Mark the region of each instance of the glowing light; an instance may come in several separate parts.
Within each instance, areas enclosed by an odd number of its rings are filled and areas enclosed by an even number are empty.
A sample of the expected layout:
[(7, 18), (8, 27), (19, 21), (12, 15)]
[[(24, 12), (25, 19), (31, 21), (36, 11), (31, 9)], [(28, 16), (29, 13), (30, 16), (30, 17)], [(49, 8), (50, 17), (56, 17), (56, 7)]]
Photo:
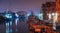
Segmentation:
[(26, 19), (28, 19), (28, 17), (30, 14), (29, 12), (26, 16)]
[(17, 17), (19, 17), (19, 15), (17, 14), (14, 15)]
[(10, 25), (12, 26), (12, 21), (10, 21)]
[(57, 18), (58, 14), (56, 12), (56, 20), (57, 22)]
[(6, 23), (6, 26), (9, 26), (9, 23)]
[(53, 29), (56, 30), (56, 28), (57, 27), (53, 26)]
[(10, 32), (12, 32), (12, 29), (10, 29)]
[(52, 13), (53, 17), (55, 14), (56, 13)]
[(6, 23), (6, 33), (9, 33), (9, 23)]
[(50, 20), (51, 18), (51, 14), (48, 14), (49, 18)]
[(5, 17), (10, 18), (12, 18), (12, 15), (10, 14), (6, 14)]
[(18, 30), (17, 29), (17, 25), (19, 18), (17, 18), (15, 19), (16, 29), (16, 33)]
[(41, 14), (43, 13), (39, 14), (39, 16), (38, 16), (40, 20), (43, 20), (43, 14)]
[(28, 17), (30, 14), (27, 14)]
[(56, 30), (56, 13), (52, 13), (53, 19), (53, 29)]
[(18, 17), (15, 21), (16, 26), (19, 19)]
[(8, 32), (12, 32), (12, 21), (10, 21), (10, 31)]

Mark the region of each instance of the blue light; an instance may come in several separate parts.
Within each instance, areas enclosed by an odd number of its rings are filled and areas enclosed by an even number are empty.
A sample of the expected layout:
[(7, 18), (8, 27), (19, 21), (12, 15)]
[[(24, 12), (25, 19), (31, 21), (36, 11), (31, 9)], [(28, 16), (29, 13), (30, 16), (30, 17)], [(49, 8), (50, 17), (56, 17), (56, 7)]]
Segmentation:
[(6, 14), (5, 17), (10, 18), (12, 18), (12, 15), (10, 14)]
[(28, 17), (30, 14), (27, 14)]
[(9, 26), (9, 23), (6, 23), (6, 26)]
[(43, 13), (40, 13), (39, 15), (39, 19), (42, 20), (43, 20)]
[(41, 20), (43, 20), (43, 13), (35, 13), (35, 17), (36, 16)]
[(29, 12), (26, 16), (26, 19), (28, 19), (28, 17), (30, 14)]
[(10, 32), (12, 32), (12, 29), (10, 29)]
[(6, 33), (9, 33), (9, 23), (6, 23)]
[(12, 21), (10, 21), (10, 31), (8, 31), (12, 33)]
[(12, 21), (10, 21), (10, 25), (12, 26)]

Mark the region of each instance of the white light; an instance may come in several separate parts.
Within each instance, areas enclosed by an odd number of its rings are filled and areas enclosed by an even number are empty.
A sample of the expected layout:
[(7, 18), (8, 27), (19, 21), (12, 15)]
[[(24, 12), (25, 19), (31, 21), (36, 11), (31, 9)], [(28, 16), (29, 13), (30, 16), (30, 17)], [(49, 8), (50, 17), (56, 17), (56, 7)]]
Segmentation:
[(54, 26), (53, 29), (56, 30), (56, 26)]
[(49, 18), (50, 20), (51, 18), (51, 14), (48, 14)]
[(15, 21), (16, 26), (19, 19), (18, 17)]
[(10, 14), (6, 14), (5, 17), (10, 18), (12, 18), (12, 15)]
[(17, 14), (14, 15), (17, 17), (19, 17), (19, 15)]
[(52, 13), (53, 19), (53, 29), (56, 30), (56, 13)]
[(58, 16), (56, 12), (56, 22), (57, 20), (57, 16)]
[(52, 13), (53, 17), (55, 14), (56, 13)]
[(30, 14), (27, 14), (28, 17)]

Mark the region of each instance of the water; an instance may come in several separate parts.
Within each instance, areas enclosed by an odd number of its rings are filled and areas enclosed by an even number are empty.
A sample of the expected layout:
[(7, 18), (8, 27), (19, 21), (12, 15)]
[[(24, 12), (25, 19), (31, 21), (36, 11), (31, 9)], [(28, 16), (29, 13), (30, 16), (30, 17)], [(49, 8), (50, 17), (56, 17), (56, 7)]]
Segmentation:
[(3, 24), (0, 25), (0, 33), (29, 33), (28, 25), (26, 21), (20, 21), (19, 18), (16, 18), (16, 19), (12, 21), (8, 21), (7, 23)]

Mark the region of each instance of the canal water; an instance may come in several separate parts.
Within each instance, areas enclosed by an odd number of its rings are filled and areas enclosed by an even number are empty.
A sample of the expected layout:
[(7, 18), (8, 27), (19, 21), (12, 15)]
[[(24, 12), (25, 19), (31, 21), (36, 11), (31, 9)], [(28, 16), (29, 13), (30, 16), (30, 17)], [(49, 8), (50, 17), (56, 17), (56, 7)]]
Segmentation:
[[(20, 21), (19, 18), (16, 18), (16, 19), (12, 21), (8, 21), (7, 23), (3, 24), (0, 25), (0, 33), (29, 33), (28, 25), (26, 21)], [(5, 20), (5, 22), (6, 22), (6, 21)]]

